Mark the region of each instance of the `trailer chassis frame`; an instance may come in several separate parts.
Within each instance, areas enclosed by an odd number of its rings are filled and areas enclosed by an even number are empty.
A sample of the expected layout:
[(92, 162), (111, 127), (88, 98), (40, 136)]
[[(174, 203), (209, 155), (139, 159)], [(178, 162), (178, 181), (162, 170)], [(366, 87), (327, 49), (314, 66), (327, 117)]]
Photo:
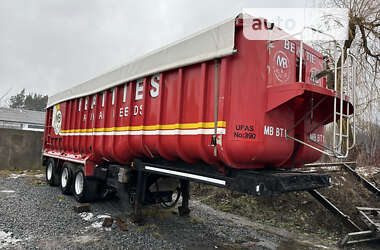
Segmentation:
[(182, 162), (171, 162), (161, 159), (135, 159), (132, 163), (133, 169), (137, 172), (136, 195), (136, 200), (134, 206), (134, 221), (139, 222), (141, 218), (141, 209), (143, 204), (145, 204), (146, 180), (149, 175), (156, 175), (176, 178), (180, 180), (180, 187), (182, 198), (182, 205), (178, 208), (180, 217), (190, 213), (189, 205), (190, 193), (190, 182), (195, 182), (230, 189), (230, 190), (257, 196), (272, 196), (295, 191), (306, 191), (329, 186), (331, 185), (331, 176), (327, 174), (306, 173), (287, 170), (263, 170), (257, 171), (247, 170), (229, 169), (227, 174), (220, 173), (217, 166), (212, 166), (205, 164), (193, 164)]

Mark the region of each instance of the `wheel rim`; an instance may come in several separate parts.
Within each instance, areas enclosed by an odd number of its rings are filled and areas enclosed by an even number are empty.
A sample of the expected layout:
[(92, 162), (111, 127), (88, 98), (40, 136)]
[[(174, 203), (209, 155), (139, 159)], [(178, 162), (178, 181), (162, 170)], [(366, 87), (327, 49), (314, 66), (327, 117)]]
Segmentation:
[(65, 167), (62, 172), (61, 180), (61, 184), (64, 189), (67, 185), (69, 176), (68, 169)]
[(167, 208), (171, 208), (175, 206), (177, 204), (180, 197), (181, 193), (179, 188), (178, 188), (174, 191), (173, 192), (172, 197), (172, 201), (170, 202), (162, 202), (161, 205), (162, 207)]
[(84, 180), (83, 174), (84, 173), (80, 172), (76, 175), (75, 182), (75, 191), (77, 195), (81, 194), (83, 192), (83, 188)]
[(52, 163), (49, 163), (47, 170), (47, 179), (49, 182), (52, 178), (53, 171), (53, 167)]

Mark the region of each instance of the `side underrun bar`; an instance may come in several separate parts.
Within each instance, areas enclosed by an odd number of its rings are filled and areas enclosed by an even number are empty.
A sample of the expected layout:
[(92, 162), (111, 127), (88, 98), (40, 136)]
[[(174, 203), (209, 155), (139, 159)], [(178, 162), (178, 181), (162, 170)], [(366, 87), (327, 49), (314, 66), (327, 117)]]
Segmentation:
[(162, 160), (157, 161), (151, 160), (136, 160), (134, 162), (134, 168), (139, 171), (152, 173), (160, 175), (174, 177), (180, 179), (192, 181), (220, 187), (224, 187), (231, 190), (257, 196), (264, 195), (278, 195), (284, 193), (295, 191), (306, 191), (329, 186), (331, 183), (331, 176), (328, 174), (323, 174), (281, 171), (262, 171), (239, 170), (231, 169), (227, 176), (217, 171), (217, 167), (203, 164), (190, 164), (182, 162), (170, 162)]

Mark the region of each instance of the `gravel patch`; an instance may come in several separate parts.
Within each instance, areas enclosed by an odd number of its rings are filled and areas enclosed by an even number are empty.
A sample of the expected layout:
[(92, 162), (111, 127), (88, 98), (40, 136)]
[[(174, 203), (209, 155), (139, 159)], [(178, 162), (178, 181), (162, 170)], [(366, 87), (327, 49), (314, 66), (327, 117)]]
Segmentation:
[[(44, 176), (23, 176), (15, 178), (0, 178), (0, 248), (9, 249), (326, 249), (322, 245), (318, 247), (312, 244), (290, 239), (285, 235), (277, 234), (259, 227), (255, 223), (247, 222), (245, 218), (217, 211), (197, 201), (192, 201), (190, 207), (192, 211), (190, 217), (179, 217), (175, 209), (167, 210), (150, 207), (144, 209), (144, 224), (139, 226), (130, 222), (128, 212), (121, 209), (115, 201), (100, 201), (91, 204), (91, 212), (74, 213), (73, 206), (78, 204), (72, 196), (62, 195), (59, 188), (47, 186), (44, 181), (35, 181), (37, 177), (43, 180)], [(111, 227), (102, 227), (104, 218), (114, 217), (114, 221)], [(126, 230), (122, 231), (115, 218), (123, 221)]]

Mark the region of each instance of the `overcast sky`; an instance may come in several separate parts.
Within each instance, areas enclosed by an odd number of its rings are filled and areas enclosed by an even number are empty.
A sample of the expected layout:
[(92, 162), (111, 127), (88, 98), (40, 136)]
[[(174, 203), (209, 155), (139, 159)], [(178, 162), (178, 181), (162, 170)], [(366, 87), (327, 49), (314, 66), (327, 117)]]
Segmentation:
[(11, 88), (8, 98), (24, 88), (29, 92), (34, 92), (51, 95), (103, 73), (114, 67), (125, 63), (152, 50), (237, 14), (244, 8), (277, 7), (305, 7), (305, 0), (222, 0), (139, 0), (38, 0), (0, 0), (0, 98)]

